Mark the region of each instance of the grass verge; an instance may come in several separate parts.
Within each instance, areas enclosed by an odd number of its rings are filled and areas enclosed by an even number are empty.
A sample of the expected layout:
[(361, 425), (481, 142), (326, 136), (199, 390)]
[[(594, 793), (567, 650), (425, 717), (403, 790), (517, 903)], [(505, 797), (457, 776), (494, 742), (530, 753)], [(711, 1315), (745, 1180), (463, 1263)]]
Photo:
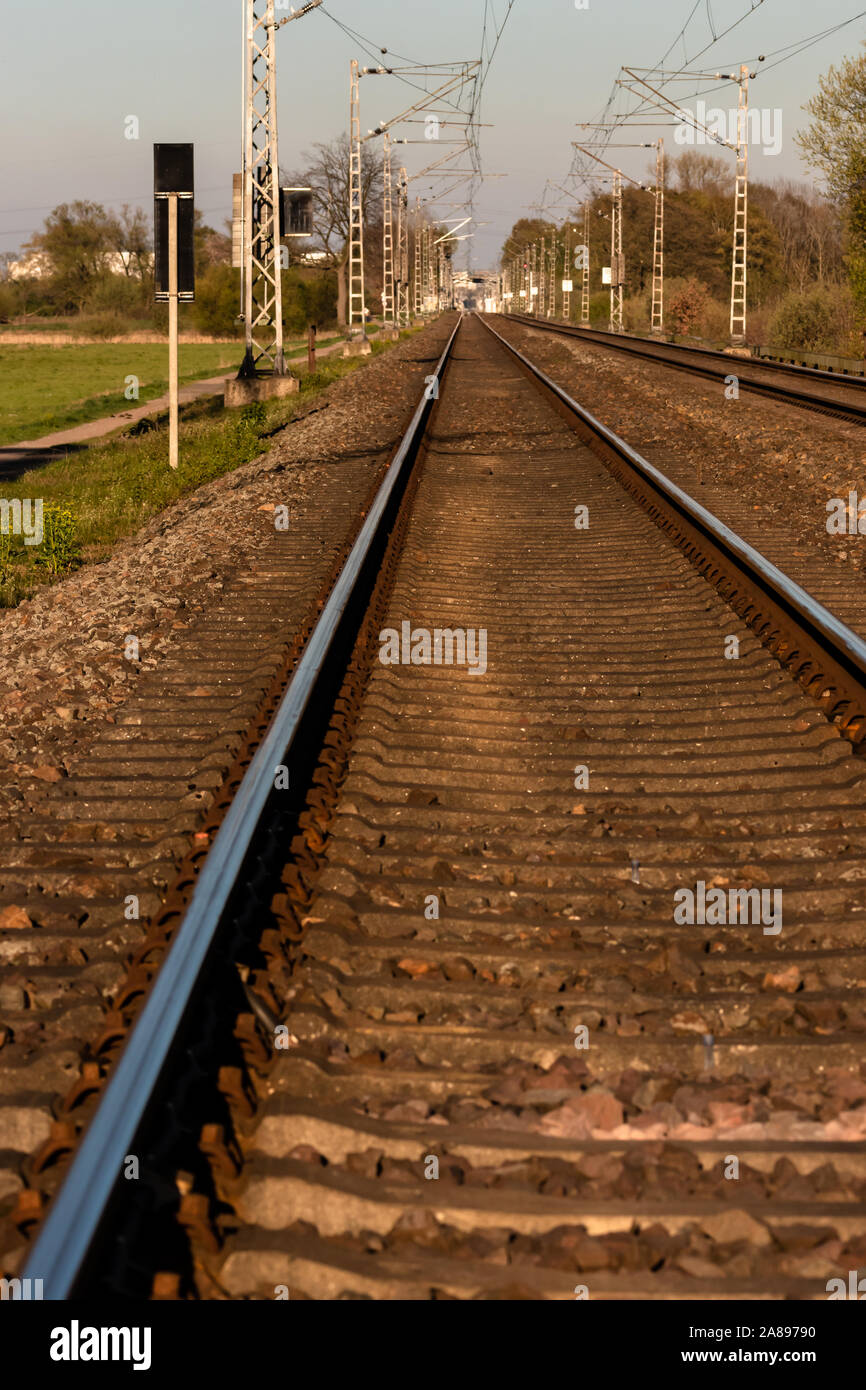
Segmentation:
[[(0, 345), (0, 445), (8, 445), (78, 425), (147, 403), (168, 391), (166, 345), (115, 343), (45, 347)], [(181, 384), (236, 370), (243, 354), (243, 344), (225, 343), (221, 344), (180, 344), (179, 361)], [(286, 343), (287, 356), (302, 355), (306, 347), (299, 339)], [(136, 378), (137, 396), (131, 399), (125, 395), (130, 375)], [(338, 341), (338, 334), (321, 340), (320, 347)]]
[[(2, 484), (4, 499), (43, 499), (45, 540), (42, 545), (26, 546), (22, 537), (0, 534), (0, 607), (10, 607), (79, 565), (103, 560), (118, 541), (134, 534), (144, 523), (178, 499), (255, 458), (269, 446), (269, 436), (290, 422), (333, 382), (362, 367), (368, 358), (326, 358), (314, 372), (300, 371), (299, 393), (228, 412), (217, 397), (195, 402), (181, 409), (178, 470), (168, 468), (167, 411), (156, 417), (157, 428), (144, 434), (119, 436), (22, 475), (16, 482)], [(421, 329), (404, 330), (395, 342), (371, 342), (372, 356), (378, 356)]]

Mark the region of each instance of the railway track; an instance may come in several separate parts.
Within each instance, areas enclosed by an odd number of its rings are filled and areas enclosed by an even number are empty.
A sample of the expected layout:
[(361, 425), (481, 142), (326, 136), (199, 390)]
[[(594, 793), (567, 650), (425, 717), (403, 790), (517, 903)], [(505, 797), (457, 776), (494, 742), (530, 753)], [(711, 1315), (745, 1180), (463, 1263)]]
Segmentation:
[(629, 334), (620, 334), (514, 313), (506, 317), (529, 327), (575, 338), (670, 366), (676, 369), (724, 383), (735, 376), (740, 388), (854, 423), (866, 423), (866, 379), (836, 374), (816, 369), (695, 347), (687, 347)]
[[(90, 1053), (110, 1079), (81, 1136), (68, 1098), (48, 1162), (64, 1179), (26, 1257), (25, 1274), (45, 1280), (46, 1298), (98, 1292), (162, 1298), (827, 1298), (827, 1282), (866, 1265), (866, 1041), (864, 920), (866, 645), (561, 393), (477, 317), (459, 323), (342, 569), (209, 848), (186, 863)], [(30, 1202), (30, 1235), (42, 1207)]]

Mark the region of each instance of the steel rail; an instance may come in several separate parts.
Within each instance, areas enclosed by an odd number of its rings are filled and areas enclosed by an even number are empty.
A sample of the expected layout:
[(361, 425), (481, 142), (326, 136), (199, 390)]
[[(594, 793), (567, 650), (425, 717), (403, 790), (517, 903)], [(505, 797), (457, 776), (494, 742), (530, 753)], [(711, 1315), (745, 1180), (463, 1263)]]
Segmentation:
[[(392, 496), (407, 463), (422, 438), (435, 397), (428, 381), (424, 394), (388, 468), (368, 514), (312, 632), (268, 730), (252, 760), (207, 855), (184, 916), (67, 1173), (52, 1202), (28, 1258), (23, 1278), (41, 1278), (46, 1301), (69, 1298), (119, 1177), (123, 1162), (165, 1065), (274, 784), (274, 772), (291, 747)], [(462, 320), (460, 316), (433, 373), (438, 388)]]
[(513, 357), (572, 413), (696, 527), (713, 541), (722, 553), (730, 556), (780, 605), (795, 615), (800, 623), (830, 647), (830, 656), (847, 664), (858, 683), (866, 693), (866, 642), (808, 593), (635, 450), (576, 401), (492, 327), (480, 314), (479, 320)]
[[(638, 336), (612, 333), (513, 313), (505, 317), (520, 324), (622, 351), (649, 361), (657, 361), (677, 369), (719, 381), (734, 374), (742, 388), (856, 422), (866, 423), (866, 381), (790, 364), (747, 358), (703, 348), (663, 343)], [(851, 401), (825, 396), (779, 382), (763, 381), (750, 376), (750, 370), (779, 374), (790, 380), (795, 376), (862, 397)]]

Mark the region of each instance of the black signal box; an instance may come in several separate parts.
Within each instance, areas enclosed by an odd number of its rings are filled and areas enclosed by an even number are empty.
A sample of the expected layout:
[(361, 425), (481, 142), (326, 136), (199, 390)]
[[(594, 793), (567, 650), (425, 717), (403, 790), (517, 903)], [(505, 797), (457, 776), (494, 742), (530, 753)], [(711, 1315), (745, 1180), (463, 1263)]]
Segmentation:
[(157, 302), (169, 299), (169, 202), (172, 195), (177, 196), (178, 224), (178, 299), (185, 302), (193, 301), (195, 296), (194, 251), (194, 147), (192, 143), (154, 144), (154, 297)]
[(280, 187), (280, 238), (293, 237), (310, 237), (313, 233), (313, 193), (310, 187)]

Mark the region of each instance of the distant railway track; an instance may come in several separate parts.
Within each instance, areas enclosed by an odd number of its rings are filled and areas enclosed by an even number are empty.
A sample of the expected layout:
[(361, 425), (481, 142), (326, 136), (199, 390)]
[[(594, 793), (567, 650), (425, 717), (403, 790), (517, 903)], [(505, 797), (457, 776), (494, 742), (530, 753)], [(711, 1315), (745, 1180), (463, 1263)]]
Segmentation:
[(855, 423), (866, 423), (866, 379), (778, 362), (700, 348), (677, 345), (629, 334), (618, 334), (528, 315), (508, 314), (505, 318), (526, 326), (592, 343), (724, 383), (726, 377), (736, 376), (739, 388)]
[[(579, 406), (481, 319), (458, 324), (311, 630), (297, 645), (279, 700), (270, 701), (203, 851), (187, 860), (90, 1054), (110, 1077), (85, 1128), (68, 1096), (50, 1161), (69, 1165), (25, 1262), (50, 1299), (91, 1292), (167, 1298), (522, 1297), (826, 1298), (826, 1281), (866, 1259), (866, 1146), (855, 1117), (866, 1092), (866, 918), (859, 894), (866, 871), (866, 644)], [(674, 903), (757, 891), (774, 910), (757, 921), (682, 921)]]

